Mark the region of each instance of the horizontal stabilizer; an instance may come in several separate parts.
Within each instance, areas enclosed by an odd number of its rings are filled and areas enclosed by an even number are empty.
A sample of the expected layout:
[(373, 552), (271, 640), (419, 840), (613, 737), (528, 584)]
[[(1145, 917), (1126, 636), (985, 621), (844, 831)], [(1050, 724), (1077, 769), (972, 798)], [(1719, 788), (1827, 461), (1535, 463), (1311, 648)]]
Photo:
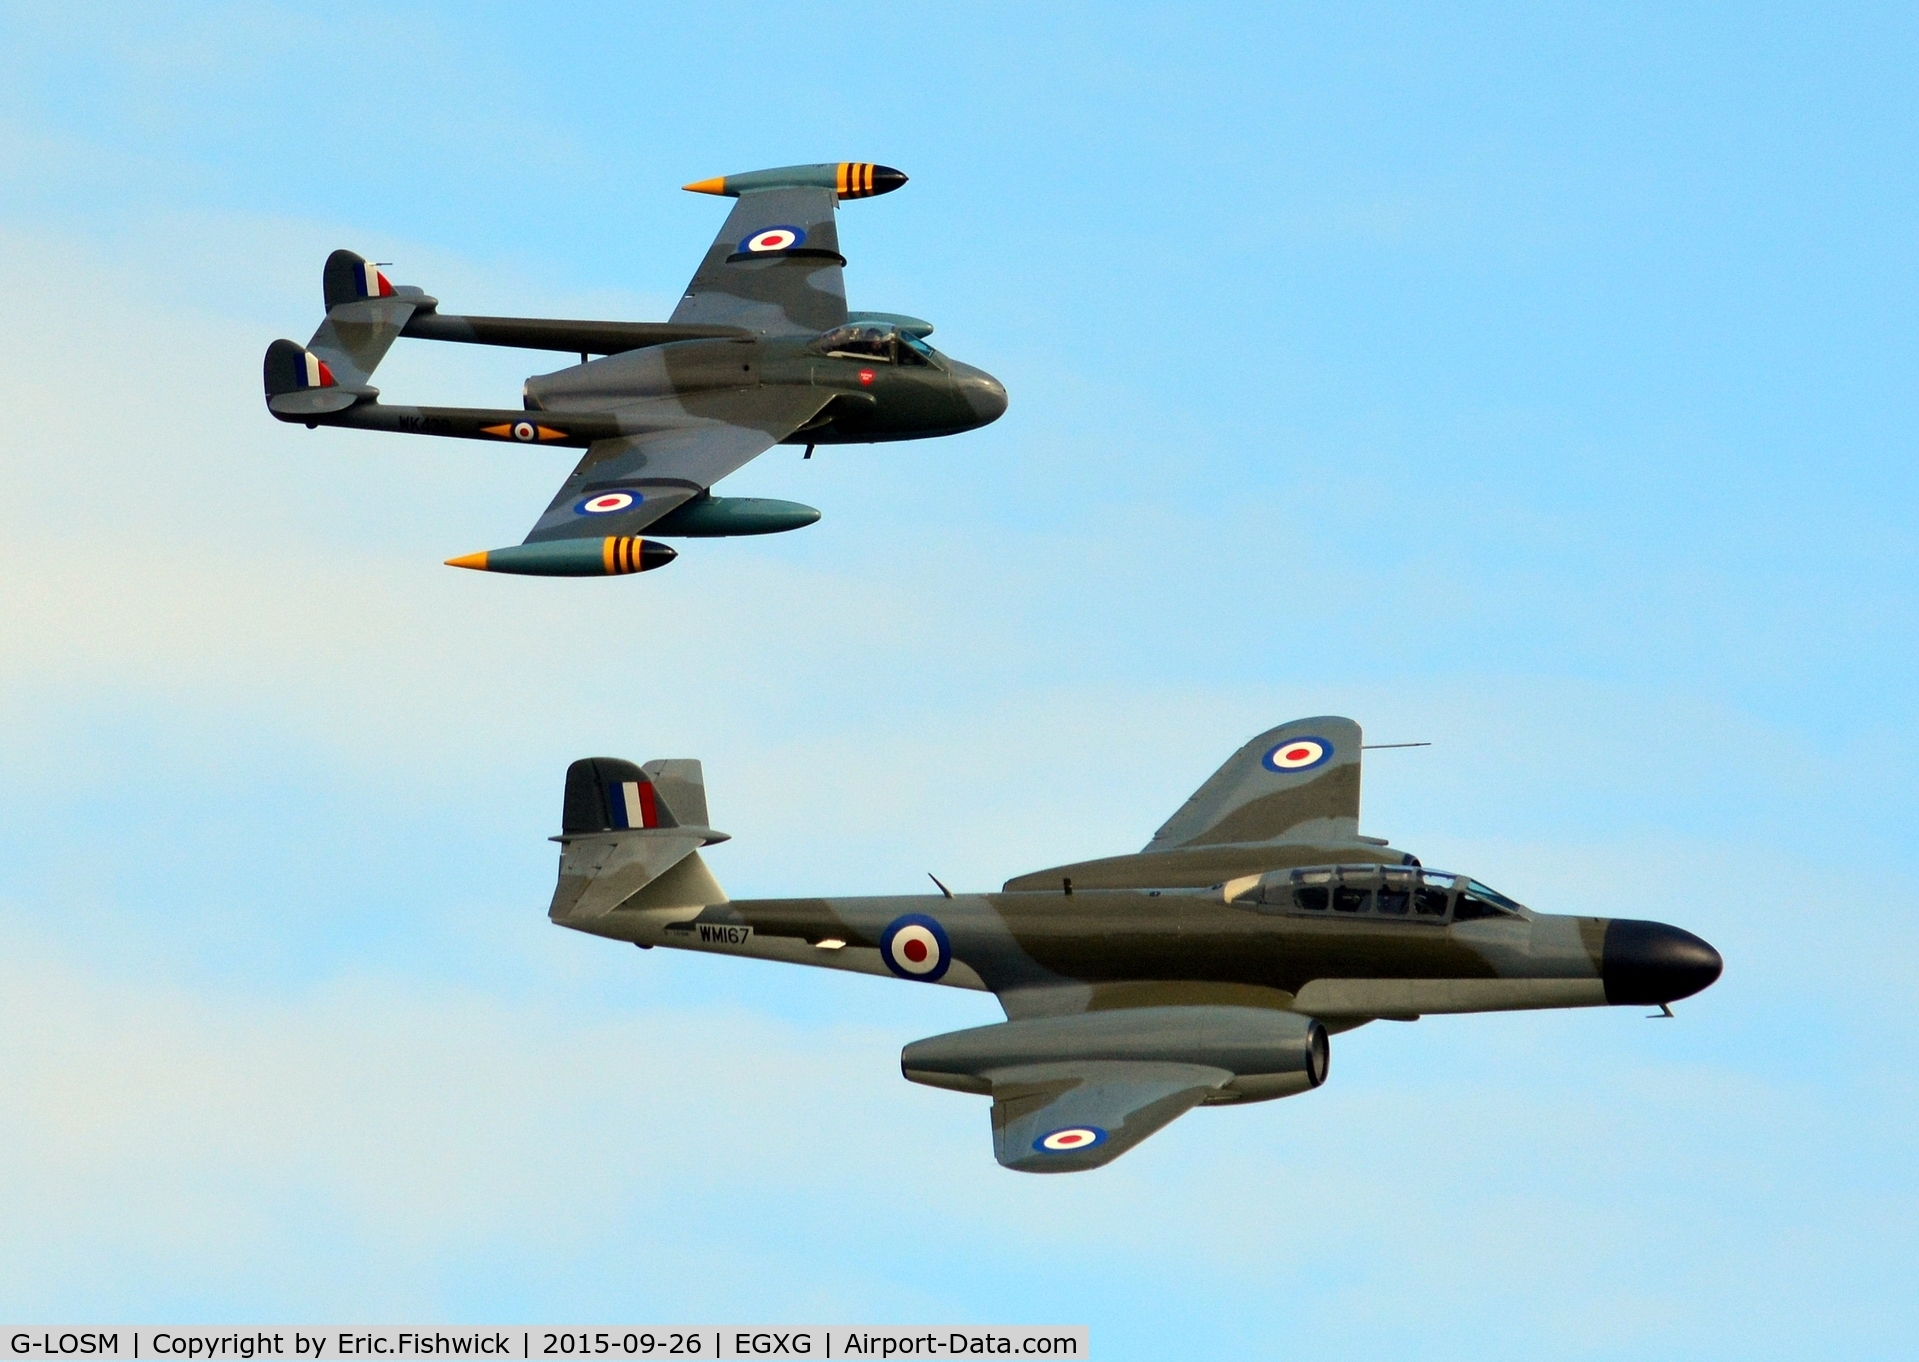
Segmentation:
[(416, 310), (431, 310), (437, 303), (417, 287), (394, 285), (378, 267), (351, 251), (337, 249), (328, 258), (323, 269), (323, 295), (329, 312), (306, 347), (331, 366), (343, 386), (363, 387)]

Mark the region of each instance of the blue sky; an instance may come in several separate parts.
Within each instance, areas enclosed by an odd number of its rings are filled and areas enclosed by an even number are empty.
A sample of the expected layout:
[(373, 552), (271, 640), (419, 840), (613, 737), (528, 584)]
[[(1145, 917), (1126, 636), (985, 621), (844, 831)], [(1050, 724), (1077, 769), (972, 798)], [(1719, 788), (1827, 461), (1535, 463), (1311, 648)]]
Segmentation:
[[(114, 7), (0, 5), (10, 75), (0, 86), (0, 398), (0, 1205), (0, 1313), (13, 1320), (1087, 1322), (1099, 1357), (1902, 1356), (1915, 1314), (1915, 797), (1915, 19), (1901, 7), (927, 8)], [(1364, 827), (1550, 911), (1657, 917), (1702, 933), (1727, 955), (1725, 979), (1655, 1027), (1634, 1009), (1380, 1024), (1337, 1038), (1332, 1081), (1308, 1098), (1188, 1117), (1100, 1175), (1021, 1179), (992, 1163), (984, 1103), (903, 1083), (902, 1043), (998, 1016), (989, 998), (765, 965), (626, 951), (546, 924), (564, 764), (584, 753), (702, 757), (724, 845), (708, 861), (730, 893), (918, 892), (929, 868), (958, 888), (1137, 845), (1245, 737), (1290, 716), (1351, 713), (1375, 740), (1435, 743), (1369, 758)], [(932, 318), (943, 348), (1000, 376), (1013, 403), (997, 426), (943, 442), (768, 454), (726, 487), (821, 506), (819, 526), (764, 541), (691, 543), (669, 571), (613, 583), (499, 580), (439, 562), (521, 538), (571, 456), (279, 426), (259, 406), (263, 346), (312, 331), (325, 252), (352, 246), (463, 312), (664, 317), (722, 214), (688, 179), (842, 157), (899, 165), (913, 183), (841, 215), (853, 304)], [(380, 373), (394, 400), (509, 404), (546, 357), (401, 345)]]

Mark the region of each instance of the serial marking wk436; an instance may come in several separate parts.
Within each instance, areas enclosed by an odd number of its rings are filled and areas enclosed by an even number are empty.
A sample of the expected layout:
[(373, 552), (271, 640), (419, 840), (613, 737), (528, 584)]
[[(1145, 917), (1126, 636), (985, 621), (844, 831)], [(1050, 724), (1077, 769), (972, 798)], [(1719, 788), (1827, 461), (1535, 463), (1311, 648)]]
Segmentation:
[[(283, 339), (270, 346), (263, 364), (267, 406), (281, 421), (539, 445), (583, 446), (588, 450), (522, 544), (448, 560), (461, 568), (546, 576), (622, 575), (663, 565), (677, 555), (656, 537), (705, 537), (773, 533), (812, 524), (820, 512), (790, 501), (712, 496), (711, 486), (774, 445), (892, 441), (951, 434), (986, 425), (1004, 412), (1007, 394), (994, 377), (941, 354), (926, 342), (932, 324), (897, 314), (847, 311), (836, 225), (838, 201), (891, 192), (907, 178), (884, 165), (841, 163), (765, 170), (693, 183), (685, 188), (738, 200), (667, 323), (451, 316), (418, 287), (393, 285), (379, 266), (343, 249), (330, 255), (322, 277), (327, 316), (306, 347)], [(402, 337), (579, 353), (581, 364), (526, 380), (521, 411), (385, 405), (369, 379), (395, 339)]]
[(1008, 1021), (913, 1042), (901, 1055), (908, 1080), (989, 1097), (997, 1159), (1016, 1171), (1067, 1172), (1105, 1164), (1194, 1106), (1253, 1102), (1307, 1092), (1327, 1078), (1330, 1035), (1378, 1019), (1413, 1020), (1424, 1014), (1619, 1005), (1663, 1005), (1705, 989), (1721, 973), (1720, 955), (1698, 936), (1656, 922), (1540, 914), (1466, 876), (1423, 868), (1415, 856), (1358, 833), (1362, 731), (1351, 719), (1322, 716), (1282, 725), (1248, 742), (1168, 820), (1141, 852), (1046, 869), (1009, 880), (998, 893), (729, 901), (698, 853), (726, 836), (710, 828), (699, 762), (581, 759), (567, 771), (559, 880), (549, 917), (566, 927), (622, 941), (816, 965), (995, 993)]

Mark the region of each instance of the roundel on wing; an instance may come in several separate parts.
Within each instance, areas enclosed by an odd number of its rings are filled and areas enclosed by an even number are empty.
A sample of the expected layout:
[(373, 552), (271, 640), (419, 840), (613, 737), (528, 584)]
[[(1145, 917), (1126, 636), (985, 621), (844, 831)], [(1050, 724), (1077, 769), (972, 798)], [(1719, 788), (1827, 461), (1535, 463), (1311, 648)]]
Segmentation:
[(603, 515), (625, 510), (645, 499), (640, 493), (618, 489), (599, 492), (576, 503), (574, 510), (577, 515)]
[(806, 233), (802, 228), (790, 225), (776, 225), (761, 230), (743, 240), (739, 248), (742, 253), (767, 253), (793, 249), (805, 241)]
[(1068, 1153), (1090, 1148), (1102, 1143), (1108, 1138), (1107, 1132), (1100, 1128), (1089, 1126), (1075, 1126), (1051, 1131), (1034, 1141), (1033, 1148), (1042, 1153)]
[(952, 961), (950, 942), (942, 926), (932, 917), (922, 914), (907, 914), (893, 920), (882, 933), (880, 943), (882, 959), (891, 971), (902, 978), (930, 982), (936, 981), (945, 974)]
[(1289, 774), (1313, 769), (1329, 761), (1335, 752), (1331, 743), (1320, 737), (1303, 736), (1288, 739), (1277, 744), (1264, 755), (1261, 764), (1276, 772)]

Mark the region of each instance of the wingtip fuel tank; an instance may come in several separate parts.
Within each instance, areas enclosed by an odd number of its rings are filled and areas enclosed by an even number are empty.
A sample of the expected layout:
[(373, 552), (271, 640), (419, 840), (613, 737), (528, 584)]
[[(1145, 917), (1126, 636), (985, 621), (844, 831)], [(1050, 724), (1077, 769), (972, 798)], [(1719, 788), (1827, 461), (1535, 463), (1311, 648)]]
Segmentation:
[(894, 191), (906, 183), (909, 177), (897, 169), (879, 164), (842, 162), (774, 168), (695, 181), (682, 186), (687, 191), (736, 198), (743, 194), (778, 189), (801, 188), (831, 188), (840, 200), (877, 196)]
[(446, 560), (446, 565), (479, 571), (536, 576), (581, 577), (627, 575), (663, 567), (677, 557), (677, 551), (667, 544), (637, 537), (623, 536), (600, 539), (569, 539), (538, 542), (473, 553)]

